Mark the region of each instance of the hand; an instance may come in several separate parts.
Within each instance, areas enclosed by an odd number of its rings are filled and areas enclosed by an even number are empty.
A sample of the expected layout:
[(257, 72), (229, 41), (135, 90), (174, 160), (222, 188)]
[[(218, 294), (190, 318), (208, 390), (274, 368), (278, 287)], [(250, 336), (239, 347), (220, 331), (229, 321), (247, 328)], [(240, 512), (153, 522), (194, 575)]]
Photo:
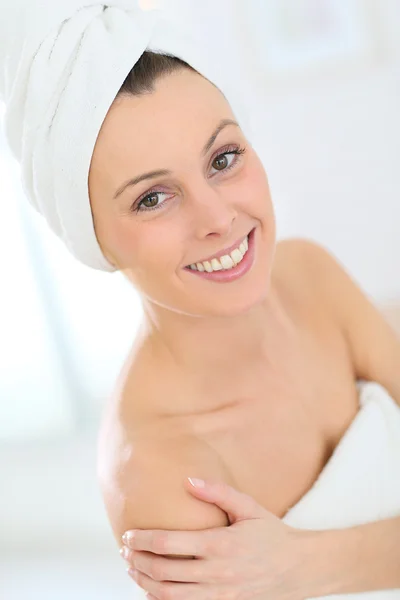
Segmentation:
[[(124, 534), (123, 540), (131, 550), (125, 558), (136, 570), (136, 574), (132, 576), (140, 587), (147, 591), (149, 600), (212, 600), (222, 598), (232, 600), (302, 600), (308, 597), (306, 588), (310, 579), (312, 556), (309, 531), (298, 530), (287, 525), (280, 519), (256, 503), (254, 499), (222, 482), (207, 480), (204, 488), (196, 488), (185, 480), (187, 490), (201, 500), (215, 504), (227, 513), (231, 526), (197, 531), (135, 530), (134, 538), (130, 538), (131, 531)], [(186, 556), (196, 560), (165, 558), (167, 554)]]

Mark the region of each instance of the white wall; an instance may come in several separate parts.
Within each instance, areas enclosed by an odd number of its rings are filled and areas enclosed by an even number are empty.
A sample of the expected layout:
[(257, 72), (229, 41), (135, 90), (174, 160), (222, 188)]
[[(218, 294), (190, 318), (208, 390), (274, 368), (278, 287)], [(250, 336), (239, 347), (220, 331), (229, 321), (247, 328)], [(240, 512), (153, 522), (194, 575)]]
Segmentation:
[(392, 299), (400, 299), (400, 96), (398, 65), (384, 64), (339, 80), (310, 83), (275, 93), (264, 89), (263, 122), (260, 143), (278, 214), (278, 228), (282, 236), (300, 235), (314, 239), (329, 247), (367, 291), (378, 301), (385, 302)]

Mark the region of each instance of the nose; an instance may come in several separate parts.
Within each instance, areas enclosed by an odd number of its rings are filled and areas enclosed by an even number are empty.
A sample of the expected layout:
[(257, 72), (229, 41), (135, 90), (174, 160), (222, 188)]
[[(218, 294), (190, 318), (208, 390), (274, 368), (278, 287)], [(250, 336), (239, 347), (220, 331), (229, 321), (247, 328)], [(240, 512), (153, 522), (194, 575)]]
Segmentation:
[(191, 217), (194, 231), (199, 239), (214, 236), (228, 237), (232, 229), (237, 216), (237, 211), (233, 203), (229, 198), (210, 187), (203, 186), (201, 192), (197, 189), (196, 195), (191, 197), (190, 205)]

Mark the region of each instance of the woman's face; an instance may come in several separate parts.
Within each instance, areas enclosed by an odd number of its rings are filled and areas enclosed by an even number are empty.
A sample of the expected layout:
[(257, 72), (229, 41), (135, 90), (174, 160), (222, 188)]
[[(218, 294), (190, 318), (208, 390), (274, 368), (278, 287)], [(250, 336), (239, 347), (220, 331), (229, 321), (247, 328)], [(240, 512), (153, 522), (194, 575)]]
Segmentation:
[[(118, 97), (109, 111), (99, 134), (93, 154), (89, 177), (90, 200), (97, 238), (105, 255), (133, 284), (144, 300), (180, 313), (199, 316), (230, 316), (244, 312), (262, 301), (268, 293), (275, 246), (275, 220), (266, 173), (258, 156), (247, 141), (239, 126), (227, 123), (204, 152), (205, 145), (222, 120), (237, 120), (222, 93), (206, 79), (194, 72), (180, 70), (157, 80), (154, 93), (139, 97), (129, 96)], [(252, 268), (243, 276), (228, 283), (215, 282), (204, 278), (186, 266), (203, 260), (243, 239), (254, 227), (255, 258)], [(127, 186), (127, 181), (154, 170), (168, 171)], [(232, 152), (245, 148), (245, 153), (237, 154)]]

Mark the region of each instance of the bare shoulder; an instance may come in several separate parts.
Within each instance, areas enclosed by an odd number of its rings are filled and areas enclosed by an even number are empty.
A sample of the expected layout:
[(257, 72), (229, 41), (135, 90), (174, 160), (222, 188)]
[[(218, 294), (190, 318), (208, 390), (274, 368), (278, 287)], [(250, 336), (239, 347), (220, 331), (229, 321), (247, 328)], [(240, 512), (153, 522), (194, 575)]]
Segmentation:
[(292, 307), (301, 312), (301, 318), (305, 318), (306, 314), (310, 317), (320, 315), (331, 320), (336, 319), (335, 308), (327, 292), (326, 282), (329, 275), (329, 265), (333, 265), (336, 261), (332, 254), (320, 244), (306, 238), (288, 238), (279, 241), (276, 246), (273, 270), (273, 277)]
[(184, 482), (187, 477), (209, 478), (226, 481), (225, 471), (219, 468), (219, 461), (204, 445), (192, 439), (178, 440), (168, 446), (161, 442), (157, 444), (143, 439), (139, 443), (132, 440), (126, 435), (125, 439), (121, 439), (115, 445), (105, 438), (100, 442), (97, 473), (101, 493), (110, 525), (117, 543), (121, 547), (121, 538), (124, 532), (130, 529), (199, 530), (229, 525), (229, 519), (225, 512), (215, 505), (203, 502), (190, 494), (184, 487)]
[[(337, 322), (338, 326), (344, 328), (346, 316), (346, 307), (349, 290), (357, 288), (357, 284), (338, 257), (325, 246), (315, 241), (304, 238), (291, 238), (286, 240), (281, 252), (283, 258), (281, 261), (290, 272), (296, 284), (300, 284), (303, 289), (311, 290), (311, 294), (318, 304), (323, 305), (324, 310), (329, 310), (331, 315)], [(293, 274), (297, 270), (297, 277)]]
[(296, 255), (301, 266), (303, 285), (309, 283), (310, 287), (315, 290), (315, 296), (328, 312), (346, 342), (356, 379), (363, 379), (380, 383), (400, 405), (400, 333), (389, 314), (384, 312), (383, 307), (378, 307), (371, 296), (366, 292), (337, 257), (321, 244), (307, 240), (293, 240), (293, 244), (288, 244), (285, 249), (286, 258)]
[(336, 286), (334, 291), (339, 292), (337, 285), (349, 279), (349, 275), (340, 260), (325, 246), (313, 240), (305, 238), (289, 238), (278, 242), (276, 251), (278, 270), (290, 275), (294, 284), (300, 284), (304, 288), (306, 284), (318, 301), (322, 300), (334, 308), (337, 304), (335, 299), (331, 297), (332, 286)]
[(278, 269), (290, 272), (294, 277), (297, 272), (299, 279), (303, 279), (305, 275), (311, 276), (315, 275), (315, 269), (320, 266), (321, 260), (328, 258), (333, 259), (332, 254), (322, 245), (315, 241), (305, 238), (286, 238), (276, 243), (275, 261)]
[(219, 457), (207, 444), (177, 428), (173, 420), (156, 418), (151, 414), (139, 410), (150, 400), (147, 395), (161, 392), (156, 386), (142, 385), (142, 378), (138, 375), (125, 381), (125, 385), (120, 385), (104, 415), (98, 437), (97, 476), (108, 519), (118, 545), (121, 545), (121, 536), (128, 529), (198, 530), (229, 525), (229, 519), (225, 512), (215, 505), (199, 501), (184, 488), (184, 480), (190, 476), (220, 480), (232, 485), (229, 475)]

